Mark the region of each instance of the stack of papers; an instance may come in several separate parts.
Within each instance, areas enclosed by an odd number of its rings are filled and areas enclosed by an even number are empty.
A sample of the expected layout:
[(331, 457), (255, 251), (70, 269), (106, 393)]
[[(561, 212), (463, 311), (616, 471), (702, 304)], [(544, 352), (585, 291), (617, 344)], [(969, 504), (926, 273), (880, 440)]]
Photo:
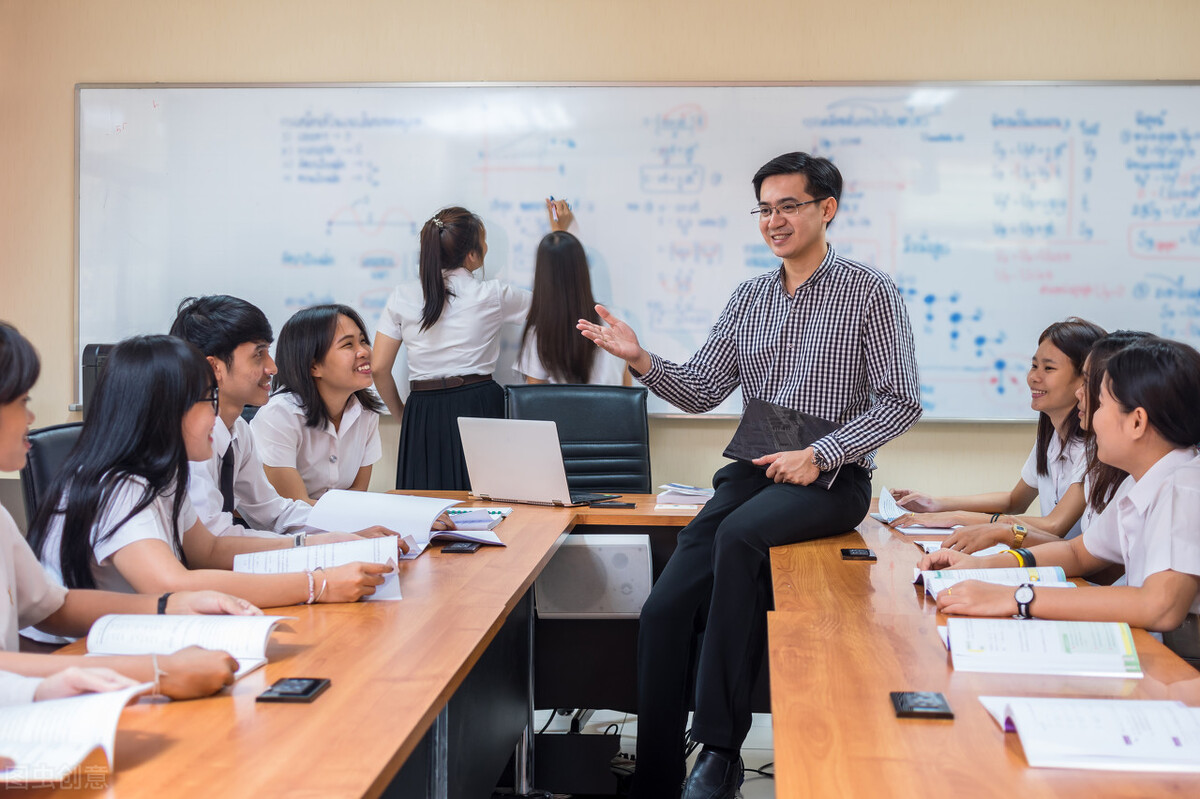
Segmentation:
[(1075, 584), (1068, 582), (1062, 567), (1015, 567), (1010, 568), (937, 570), (922, 571), (914, 568), (914, 584), (923, 583), (927, 593), (931, 596), (935, 597), (946, 588), (967, 580), (975, 580), (989, 583), (1016, 587), (1026, 583), (1037, 583), (1041, 587), (1056, 587), (1073, 588)]
[(1193, 708), (1174, 701), (980, 696), (980, 701), (1003, 730), (1018, 733), (1029, 765), (1035, 767), (1142, 771), (1200, 772), (1200, 708)]
[(659, 485), (663, 492), (657, 495), (656, 502), (657, 506), (670, 505), (681, 505), (691, 507), (705, 504), (714, 494), (714, 489), (674, 483)]
[(0, 739), (3, 755), (14, 761), (14, 767), (0, 772), (0, 783), (41, 783), (61, 781), (70, 774), (95, 750), (102, 749), (111, 770), (114, 760), (115, 734), (121, 712), (134, 697), (151, 689), (154, 684), (148, 683), (121, 690), (0, 708)]
[(964, 618), (950, 618), (946, 627), (939, 630), (952, 655), (953, 668), (960, 671), (999, 673), (1111, 677), (1140, 679), (1143, 675), (1129, 626), (1125, 623), (1006, 619)]

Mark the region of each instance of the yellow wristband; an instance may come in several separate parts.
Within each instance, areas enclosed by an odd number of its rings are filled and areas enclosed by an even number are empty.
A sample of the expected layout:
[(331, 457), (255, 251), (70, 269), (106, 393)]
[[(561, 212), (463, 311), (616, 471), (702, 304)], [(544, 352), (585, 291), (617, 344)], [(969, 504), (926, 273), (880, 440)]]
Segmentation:
[(1013, 549), (1007, 549), (1004, 553), (1013, 555), (1017, 559), (1019, 567), (1024, 567), (1025, 563), (1024, 559), (1020, 553)]

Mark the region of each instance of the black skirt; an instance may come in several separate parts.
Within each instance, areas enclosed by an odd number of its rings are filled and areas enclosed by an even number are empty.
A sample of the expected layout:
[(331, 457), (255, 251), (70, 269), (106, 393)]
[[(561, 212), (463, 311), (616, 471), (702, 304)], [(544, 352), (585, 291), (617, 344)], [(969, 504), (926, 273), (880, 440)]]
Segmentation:
[(453, 388), (411, 392), (403, 413), (398, 457), (396, 488), (402, 490), (469, 490), (470, 485), (465, 463), (457, 420), (461, 417), (504, 418), (504, 393), (502, 387), (493, 380)]

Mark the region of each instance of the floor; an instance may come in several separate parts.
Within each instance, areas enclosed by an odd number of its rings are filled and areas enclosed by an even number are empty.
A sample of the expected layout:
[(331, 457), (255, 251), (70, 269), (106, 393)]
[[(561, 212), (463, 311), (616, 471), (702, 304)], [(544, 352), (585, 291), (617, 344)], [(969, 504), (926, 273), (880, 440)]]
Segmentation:
[[(749, 772), (773, 762), (773, 739), (770, 714), (755, 714), (750, 732), (742, 750), (743, 761), (747, 770), (745, 783), (742, 788), (743, 799), (771, 799), (775, 796), (773, 779)], [(621, 739), (621, 752), (634, 753), (636, 748), (636, 716), (613, 711), (602, 711), (595, 712), (585, 729), (585, 734), (603, 734), (615, 724)], [(570, 726), (570, 716), (554, 716), (546, 732), (566, 732)], [(546, 723), (552, 711), (540, 711), (535, 714), (535, 729), (540, 730)], [(767, 772), (771, 774), (772, 768), (767, 768)]]

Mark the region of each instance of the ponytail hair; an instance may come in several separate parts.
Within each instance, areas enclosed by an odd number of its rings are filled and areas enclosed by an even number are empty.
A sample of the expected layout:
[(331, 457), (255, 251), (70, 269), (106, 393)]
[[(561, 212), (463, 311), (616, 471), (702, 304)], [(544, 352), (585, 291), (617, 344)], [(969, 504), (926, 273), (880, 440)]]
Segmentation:
[(462, 207), (452, 206), (441, 210), (425, 223), (420, 234), (419, 272), (424, 300), (421, 331), (427, 330), (436, 323), (453, 292), (446, 284), (444, 273), (462, 266), (469, 255), (476, 252), (482, 252), (484, 230), (481, 218)]
[[(1038, 339), (1039, 345), (1048, 340), (1068, 358), (1077, 375), (1082, 372), (1086, 358), (1094, 343), (1107, 334), (1105, 330), (1091, 322), (1075, 317), (1070, 317), (1064, 321), (1055, 323), (1046, 328)], [(1051, 440), (1055, 433), (1054, 425), (1047, 414), (1039, 413), (1036, 447), (1036, 458), (1037, 474), (1044, 476), (1049, 473), (1047, 452)], [(1079, 418), (1077, 412), (1071, 412), (1066, 421), (1066, 443), (1075, 438), (1080, 438), (1082, 434)]]

